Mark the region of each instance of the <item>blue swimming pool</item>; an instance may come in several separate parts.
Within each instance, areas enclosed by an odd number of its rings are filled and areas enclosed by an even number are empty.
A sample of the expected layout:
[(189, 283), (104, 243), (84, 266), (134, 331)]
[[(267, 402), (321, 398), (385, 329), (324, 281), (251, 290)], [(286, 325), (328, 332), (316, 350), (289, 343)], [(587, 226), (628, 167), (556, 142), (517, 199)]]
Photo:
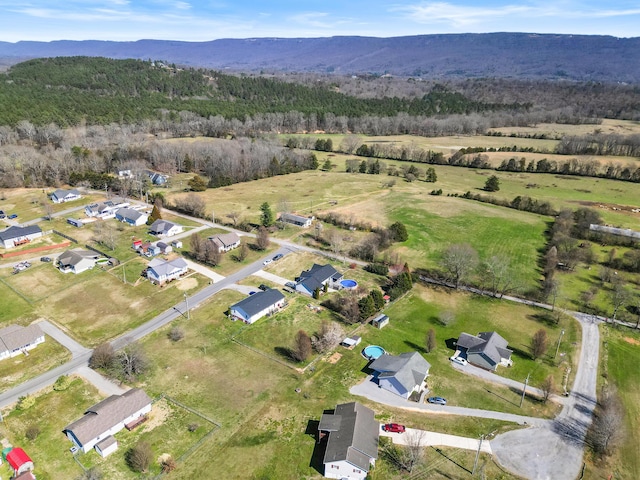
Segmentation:
[(358, 284), (355, 280), (349, 279), (345, 279), (340, 281), (340, 284), (343, 289), (355, 289), (358, 285)]
[(385, 351), (382, 347), (375, 345), (369, 345), (362, 350), (362, 355), (369, 360), (375, 360), (387, 352)]

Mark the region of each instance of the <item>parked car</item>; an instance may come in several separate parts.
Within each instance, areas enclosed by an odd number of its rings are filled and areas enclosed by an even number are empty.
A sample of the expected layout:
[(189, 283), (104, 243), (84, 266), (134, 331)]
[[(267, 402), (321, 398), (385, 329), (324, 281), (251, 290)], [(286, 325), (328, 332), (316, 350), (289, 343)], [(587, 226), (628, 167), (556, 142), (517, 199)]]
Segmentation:
[(466, 366), (468, 363), (466, 359), (458, 356), (459, 357), (452, 357), (449, 359), (453, 362), (463, 366)]
[(383, 431), (395, 433), (404, 433), (406, 429), (404, 425), (399, 424), (395, 423), (391, 423), (387, 424), (384, 424), (382, 427)]
[(447, 402), (446, 399), (445, 399), (441, 397), (429, 397), (428, 400), (429, 403), (441, 405), (446, 405)]
[(269, 289), (269, 287), (268, 286), (264, 284), (260, 284), (258, 288), (263, 291), (265, 291)]
[(14, 213), (14, 214), (7, 215), (9, 216), (6, 218), (10, 219), (14, 219), (18, 217), (18, 215)]
[(70, 447), (70, 451), (74, 456), (79, 450), (79, 448), (78, 447), (74, 445), (75, 446)]
[(6, 216), (5, 212), (2, 210), (0, 210), (0, 219), (4, 219)]
[(272, 260), (275, 261), (277, 261), (281, 259), (282, 257), (283, 259), (283, 254), (278, 254), (274, 256)]
[(41, 257), (40, 260), (42, 262), (50, 262), (53, 260), (49, 257), (45, 256), (43, 257)]
[(270, 264), (270, 262), (271, 264), (273, 260), (269, 258), (269, 259), (264, 260), (263, 265), (265, 265), (265, 266)]
[(296, 287), (296, 283), (290, 281), (285, 283), (285, 287), (292, 288), (290, 289), (295, 289)]

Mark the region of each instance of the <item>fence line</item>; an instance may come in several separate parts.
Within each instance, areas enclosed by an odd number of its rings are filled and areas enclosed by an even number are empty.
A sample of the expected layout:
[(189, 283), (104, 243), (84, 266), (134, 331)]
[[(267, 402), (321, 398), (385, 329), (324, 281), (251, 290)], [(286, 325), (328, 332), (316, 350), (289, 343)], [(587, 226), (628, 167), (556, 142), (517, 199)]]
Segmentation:
[(78, 241), (78, 240), (72, 237), (54, 229), (50, 231), (51, 232), (62, 237), (67, 239), (76, 244), (80, 243)]

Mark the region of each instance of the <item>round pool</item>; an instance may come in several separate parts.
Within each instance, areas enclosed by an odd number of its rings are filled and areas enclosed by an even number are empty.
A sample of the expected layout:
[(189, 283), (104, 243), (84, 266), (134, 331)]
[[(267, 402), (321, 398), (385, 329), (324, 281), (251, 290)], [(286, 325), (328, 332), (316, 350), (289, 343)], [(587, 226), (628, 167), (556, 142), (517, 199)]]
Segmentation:
[(387, 352), (381, 347), (376, 345), (369, 345), (363, 349), (362, 354), (366, 359), (371, 360), (375, 360)]
[(100, 265), (107, 264), (109, 261), (109, 259), (105, 258), (101, 258), (96, 261), (96, 264)]
[(340, 284), (343, 289), (355, 289), (358, 285), (358, 284), (355, 280), (351, 279), (345, 279), (340, 281)]

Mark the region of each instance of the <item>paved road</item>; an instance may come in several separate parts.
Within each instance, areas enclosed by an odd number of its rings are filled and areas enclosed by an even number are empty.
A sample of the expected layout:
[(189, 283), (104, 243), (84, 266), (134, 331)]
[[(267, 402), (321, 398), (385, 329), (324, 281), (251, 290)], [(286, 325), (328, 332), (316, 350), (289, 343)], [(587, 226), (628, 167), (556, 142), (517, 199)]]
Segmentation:
[(351, 394), (365, 397), (372, 401), (393, 407), (436, 414), (468, 416), (501, 420), (516, 423), (522, 425), (535, 425), (544, 426), (550, 424), (551, 420), (513, 414), (471, 408), (452, 406), (448, 405), (444, 406), (425, 403), (412, 402), (379, 387), (371, 379), (369, 375), (364, 381), (354, 386), (350, 390)]

